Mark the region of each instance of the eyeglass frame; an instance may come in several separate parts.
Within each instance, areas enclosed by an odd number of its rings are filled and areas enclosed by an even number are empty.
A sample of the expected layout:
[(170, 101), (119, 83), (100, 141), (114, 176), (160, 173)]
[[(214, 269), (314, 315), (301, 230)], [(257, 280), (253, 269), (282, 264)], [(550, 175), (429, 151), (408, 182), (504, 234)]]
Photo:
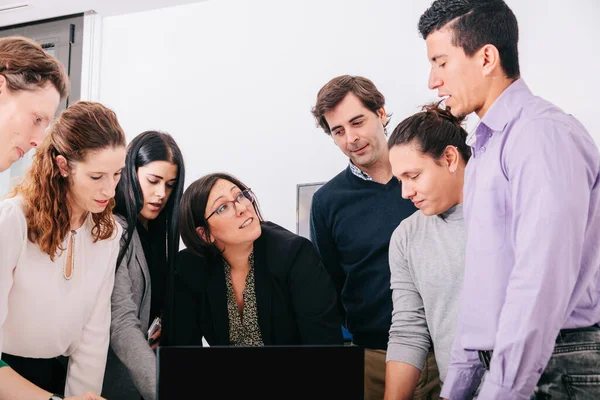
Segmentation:
[[(252, 205), (256, 202), (256, 198), (254, 194), (251, 189), (252, 188), (246, 188), (240, 192), (246, 199), (250, 200), (250, 204)], [(235, 203), (242, 205), (237, 199), (238, 196), (235, 197), (237, 198), (232, 201), (228, 201), (222, 204), (207, 217), (206, 216), (205, 222), (215, 214), (220, 215), (217, 211), (220, 208), (224, 205), (230, 203), (232, 203), (232, 207), (236, 210)], [(252, 199), (249, 199), (243, 192), (250, 193)]]

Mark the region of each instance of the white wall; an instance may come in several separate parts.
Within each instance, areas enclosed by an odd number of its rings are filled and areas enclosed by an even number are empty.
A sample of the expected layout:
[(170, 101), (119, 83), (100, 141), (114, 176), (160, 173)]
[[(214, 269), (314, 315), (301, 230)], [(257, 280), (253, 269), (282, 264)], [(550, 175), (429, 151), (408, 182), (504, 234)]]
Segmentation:
[[(390, 128), (417, 110), (419, 105), (437, 98), (427, 88), (428, 66), (424, 41), (418, 35), (416, 23), (430, 1), (338, 0), (308, 0), (294, 1), (268, 0), (213, 0), (208, 2), (107, 18), (103, 20), (99, 100), (116, 110), (129, 139), (146, 129), (160, 129), (173, 134), (183, 151), (187, 170), (186, 185), (208, 172), (225, 171), (235, 174), (253, 188), (267, 218), (295, 232), (296, 184), (328, 180), (346, 166), (347, 161), (328, 136), (316, 127), (310, 112), (319, 89), (332, 77), (343, 74), (363, 75), (373, 80), (386, 97), (388, 110), (394, 113)], [(520, 45), (522, 74), (533, 91), (578, 117), (600, 144), (600, 121), (594, 117), (600, 85), (596, 71), (600, 63), (597, 40), (600, 35), (600, 3), (596, 0), (575, 0), (567, 3), (561, 0), (508, 0), (519, 21), (521, 36)], [(477, 118), (472, 117), (467, 126), (473, 127)]]

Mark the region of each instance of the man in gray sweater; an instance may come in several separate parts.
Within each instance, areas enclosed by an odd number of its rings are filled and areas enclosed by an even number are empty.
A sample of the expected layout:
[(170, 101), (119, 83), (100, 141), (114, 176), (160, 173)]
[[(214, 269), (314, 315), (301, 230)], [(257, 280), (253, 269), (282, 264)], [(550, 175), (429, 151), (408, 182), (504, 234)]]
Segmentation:
[(458, 308), (463, 275), (466, 232), (463, 220), (462, 193), (465, 167), (471, 154), (470, 148), (466, 143), (467, 134), (461, 126), (462, 121), (436, 104), (424, 106), (422, 111), (402, 121), (395, 129), (388, 142), (393, 173), (402, 183), (402, 196), (413, 201), (419, 210), (402, 222), (394, 232), (390, 241), (389, 256), (393, 308), (387, 355), (385, 400), (412, 399), (413, 394), (424, 389), (417, 387), (429, 348), (433, 347), (441, 381), (445, 379), (457, 322)]

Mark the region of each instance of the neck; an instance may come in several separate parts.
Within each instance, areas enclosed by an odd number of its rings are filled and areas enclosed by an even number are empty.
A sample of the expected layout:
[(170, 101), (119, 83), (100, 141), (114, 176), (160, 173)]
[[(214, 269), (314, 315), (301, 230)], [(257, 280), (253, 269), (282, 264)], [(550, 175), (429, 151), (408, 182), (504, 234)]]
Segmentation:
[(508, 78), (504, 76), (492, 78), (491, 86), (490, 86), (488, 94), (483, 105), (480, 109), (476, 111), (477, 116), (482, 119), (489, 110), (494, 103), (500, 96), (516, 79)]
[(72, 230), (76, 230), (80, 228), (83, 224), (88, 214), (88, 212), (78, 207), (71, 207), (70, 212), (70, 229)]
[(386, 156), (381, 158), (374, 164), (368, 167), (359, 167), (362, 171), (366, 173), (375, 181), (381, 184), (387, 184), (392, 177), (392, 170), (391, 165), (388, 158), (386, 153)]
[(147, 219), (140, 214), (138, 215), (138, 219), (142, 225), (143, 225), (145, 229), (148, 229), (148, 219)]
[(249, 257), (253, 249), (253, 242), (247, 244), (241, 244), (234, 247), (228, 246), (224, 252), (223, 250), (223, 256), (227, 262), (230, 266), (232, 270), (249, 270), (250, 266), (249, 261)]

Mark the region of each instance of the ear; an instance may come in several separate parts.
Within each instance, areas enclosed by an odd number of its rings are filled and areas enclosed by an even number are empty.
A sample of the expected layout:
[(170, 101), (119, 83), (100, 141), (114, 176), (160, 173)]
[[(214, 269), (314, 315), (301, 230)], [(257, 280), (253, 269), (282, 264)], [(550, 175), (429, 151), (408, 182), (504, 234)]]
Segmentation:
[(480, 49), (478, 53), (481, 61), (482, 71), (484, 76), (489, 76), (493, 74), (501, 65), (500, 57), (498, 49), (494, 45), (488, 44)]
[(448, 170), (452, 173), (456, 173), (458, 168), (461, 156), (456, 146), (448, 145), (444, 152), (444, 158), (447, 164)]
[(377, 114), (379, 118), (384, 126), (387, 124), (387, 114), (384, 107), (381, 108), (377, 110)]
[(60, 155), (58, 155), (55, 159), (56, 162), (59, 168), (60, 174), (64, 177), (68, 176), (70, 169), (68, 163), (68, 162), (64, 156)]
[(212, 244), (214, 241), (214, 237), (213, 239), (212, 235), (207, 235), (207, 234), (206, 230), (202, 227), (197, 227), (196, 230), (196, 232), (201, 239), (210, 244)]

